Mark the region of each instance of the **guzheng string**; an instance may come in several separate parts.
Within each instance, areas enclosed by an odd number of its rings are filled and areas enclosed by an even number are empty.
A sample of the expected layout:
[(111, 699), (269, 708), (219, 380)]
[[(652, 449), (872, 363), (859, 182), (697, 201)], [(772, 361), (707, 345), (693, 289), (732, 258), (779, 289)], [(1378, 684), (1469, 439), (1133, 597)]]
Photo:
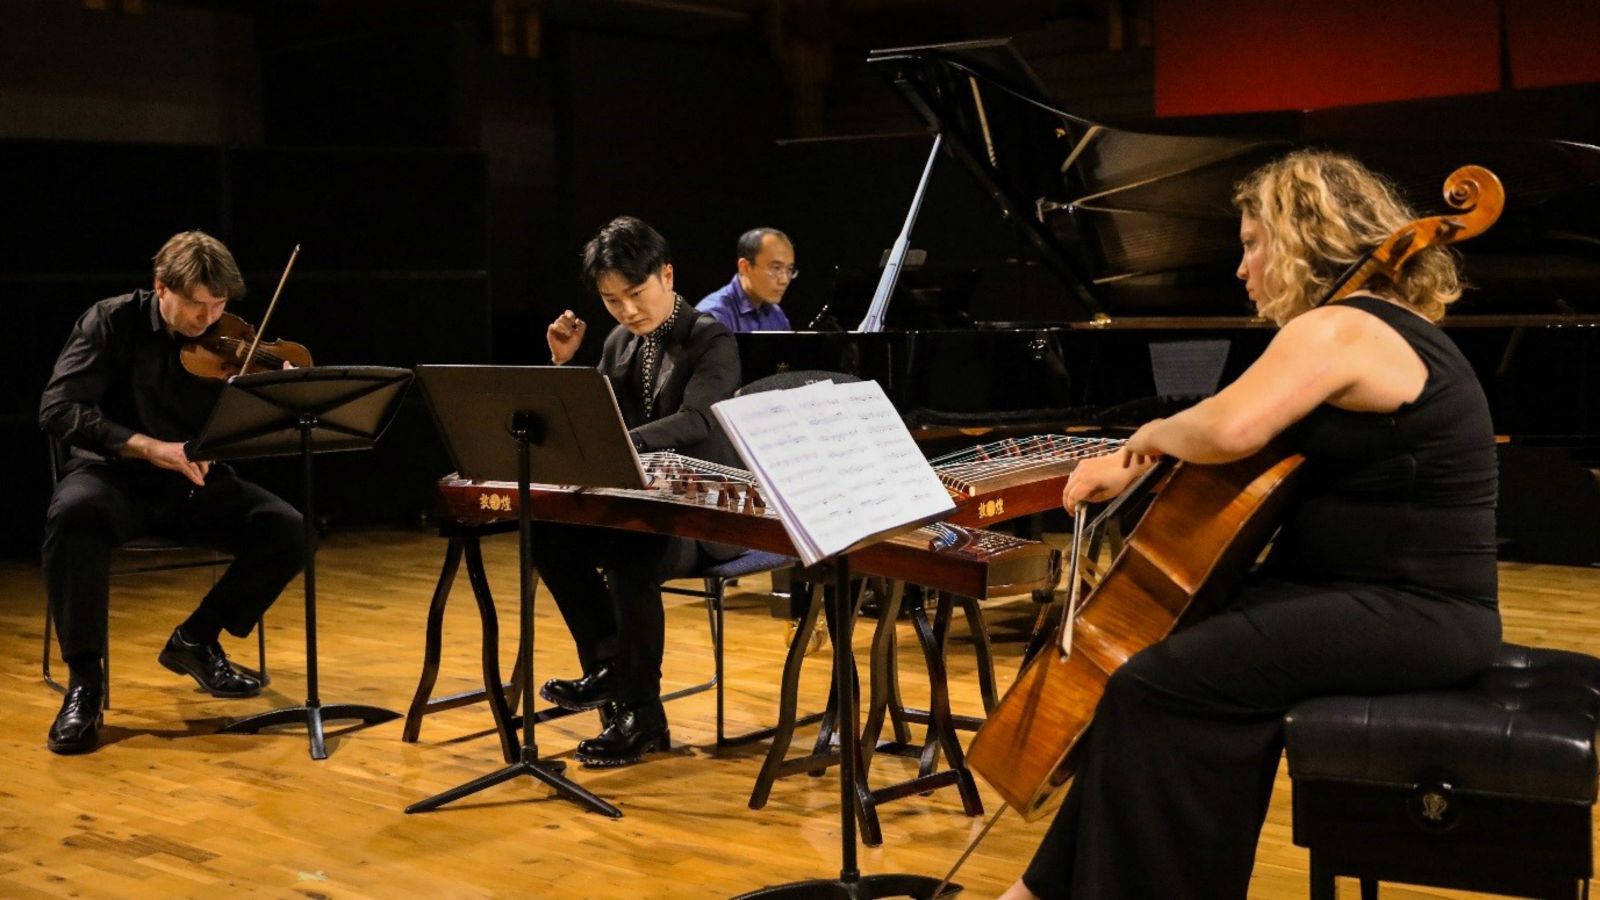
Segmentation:
[(1019, 439), (1008, 439), (987, 444), (939, 457), (931, 461), (935, 470), (948, 486), (969, 493), (986, 480), (1002, 478), (1053, 467), (1114, 451), (1125, 442), (1119, 439), (1070, 437), (1063, 435), (1045, 435)]

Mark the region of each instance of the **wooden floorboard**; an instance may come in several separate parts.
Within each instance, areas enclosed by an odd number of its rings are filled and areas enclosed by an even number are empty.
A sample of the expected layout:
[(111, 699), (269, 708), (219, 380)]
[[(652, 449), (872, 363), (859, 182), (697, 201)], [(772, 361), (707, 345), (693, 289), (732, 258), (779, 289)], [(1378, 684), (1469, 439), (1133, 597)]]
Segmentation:
[[(419, 744), (402, 743), (400, 721), (331, 735), (329, 760), (312, 762), (301, 729), (247, 737), (212, 733), (235, 717), (304, 701), (304, 621), (298, 581), (268, 617), (269, 664), (275, 682), (260, 699), (213, 699), (158, 666), (154, 655), (209, 582), (205, 569), (117, 579), (112, 598), (113, 698), (102, 749), (83, 758), (54, 757), (43, 740), (60, 698), (39, 680), (43, 595), (36, 566), (8, 562), (0, 566), (0, 754), (0, 897), (293, 896), (341, 898), (526, 896), (548, 898), (729, 896), (767, 884), (837, 873), (838, 788), (834, 777), (786, 779), (759, 812), (745, 805), (766, 745), (715, 754), (713, 694), (701, 694), (670, 705), (674, 750), (639, 766), (605, 772), (569, 766), (569, 775), (625, 812), (619, 821), (584, 813), (524, 777), (430, 814), (404, 816), (406, 804), (502, 766), (486, 708), (477, 705), (428, 717)], [(321, 700), (406, 708), (421, 666), (423, 621), (445, 545), (435, 537), (412, 532), (339, 533), (324, 543), (318, 561)], [(1600, 654), (1600, 570), (1506, 564), (1501, 569), (1506, 639)], [(765, 578), (748, 579), (730, 594), (727, 657), (731, 730), (771, 724), (788, 624), (768, 614)], [(953, 790), (883, 806), (884, 846), (859, 852), (862, 871), (941, 874), (981, 823), (964, 816)], [(1281, 771), (1256, 863), (1252, 898), (1305, 897), (1307, 855), (1290, 841), (1288, 782)], [(996, 896), (1021, 870), (1046, 826), (1004, 818), (959, 876), (973, 897)], [(711, 661), (705, 615), (691, 598), (668, 597), (667, 690), (706, 679)], [(478, 686), (477, 622), (463, 572), (446, 623), (446, 650), (437, 695)], [(536, 678), (575, 673), (574, 652), (552, 604), (540, 597)], [(504, 535), (486, 541), (486, 555), (504, 619), (515, 619), (515, 539)], [(972, 653), (958, 618), (949, 654), (956, 710), (979, 710)], [(598, 729), (593, 712), (541, 727), (538, 741), (545, 756), (568, 760), (576, 742)], [(802, 685), (803, 707), (815, 709), (825, 697), (826, 651), (811, 655)], [(1026, 625), (1031, 603), (990, 603), (987, 614), (998, 637)], [(908, 627), (902, 626), (903, 687), (910, 705), (926, 703)], [(1385, 885), (1385, 898), (1462, 897), (1457, 893)], [(1001, 687), (1014, 675), (1020, 645), (999, 643)], [(879, 758), (874, 781), (910, 772), (910, 761)], [(234, 659), (253, 661), (254, 641), (229, 643)], [(502, 661), (509, 666), (515, 640), (507, 627)], [(856, 645), (864, 657), (870, 629), (863, 627)], [(795, 745), (809, 747), (812, 728)]]

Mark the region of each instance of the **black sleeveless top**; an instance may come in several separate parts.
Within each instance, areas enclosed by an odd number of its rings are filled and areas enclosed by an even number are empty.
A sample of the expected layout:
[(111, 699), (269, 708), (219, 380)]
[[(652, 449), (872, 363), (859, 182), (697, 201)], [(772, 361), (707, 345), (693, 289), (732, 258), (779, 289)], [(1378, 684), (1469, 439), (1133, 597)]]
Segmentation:
[(1293, 580), (1374, 582), (1495, 605), (1497, 594), (1495, 515), (1498, 482), (1497, 458), (1486, 397), (1468, 361), (1443, 330), (1412, 312), (1376, 298), (1357, 296), (1340, 302), (1380, 318), (1409, 342), (1429, 372), (1420, 396), (1392, 413), (1358, 413), (1323, 404), (1285, 432), (1292, 447), (1307, 456), (1306, 479), (1285, 520), (1266, 565), (1270, 573)]

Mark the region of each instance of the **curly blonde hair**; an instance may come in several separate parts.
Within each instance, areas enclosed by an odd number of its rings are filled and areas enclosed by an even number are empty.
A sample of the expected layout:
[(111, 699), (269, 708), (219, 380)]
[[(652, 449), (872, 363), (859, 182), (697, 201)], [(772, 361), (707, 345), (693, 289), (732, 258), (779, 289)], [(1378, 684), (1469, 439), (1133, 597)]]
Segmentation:
[[(1261, 314), (1280, 325), (1308, 310), (1322, 300), (1335, 280), (1367, 252), (1416, 216), (1387, 181), (1348, 156), (1320, 150), (1300, 150), (1260, 168), (1236, 186), (1233, 202), (1237, 210), (1258, 222), (1267, 250), (1260, 288), (1266, 297)], [(1438, 246), (1423, 250), (1409, 260), (1397, 281), (1380, 275), (1370, 278), (1361, 289), (1403, 302), (1434, 322), (1443, 317), (1446, 305), (1460, 298), (1462, 289), (1458, 257), (1449, 247)]]

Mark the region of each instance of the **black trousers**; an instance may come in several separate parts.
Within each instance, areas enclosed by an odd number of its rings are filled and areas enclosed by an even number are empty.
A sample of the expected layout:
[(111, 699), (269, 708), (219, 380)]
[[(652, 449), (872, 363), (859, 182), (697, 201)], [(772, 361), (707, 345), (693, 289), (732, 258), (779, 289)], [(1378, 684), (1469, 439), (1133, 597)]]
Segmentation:
[(1309, 585), (1258, 578), (1249, 584), (1227, 611), (1186, 628), (1134, 656), (1111, 676), (1088, 733), (1079, 774), (1023, 878), (1030, 890), (1044, 898), (1246, 898), (1256, 847), (1282, 751), (1282, 715), (1299, 701), (1324, 694), (1371, 695), (1438, 688), (1466, 682), (1491, 664), (1501, 639), (1498, 611), (1481, 603), (1424, 596), (1371, 584)]
[(199, 603), (237, 637), (247, 636), (266, 609), (304, 566), (302, 519), (298, 511), (265, 489), (238, 478), (229, 466), (212, 465), (204, 487), (197, 487), (180, 475), (143, 464), (99, 463), (72, 470), (57, 483), (47, 514), (42, 552), (46, 587), (64, 658), (105, 654), (110, 557), (120, 544), (142, 536), (161, 535), (186, 544), (204, 545), (234, 555), (234, 562)]
[(536, 522), (532, 535), (534, 563), (545, 586), (554, 598), (577, 646), (578, 657), (586, 673), (603, 663), (611, 665), (619, 676), (618, 700), (649, 712), (659, 708), (661, 669), (664, 646), (664, 614), (659, 586), (667, 580), (683, 577), (726, 557), (726, 548), (683, 538), (571, 524)]

